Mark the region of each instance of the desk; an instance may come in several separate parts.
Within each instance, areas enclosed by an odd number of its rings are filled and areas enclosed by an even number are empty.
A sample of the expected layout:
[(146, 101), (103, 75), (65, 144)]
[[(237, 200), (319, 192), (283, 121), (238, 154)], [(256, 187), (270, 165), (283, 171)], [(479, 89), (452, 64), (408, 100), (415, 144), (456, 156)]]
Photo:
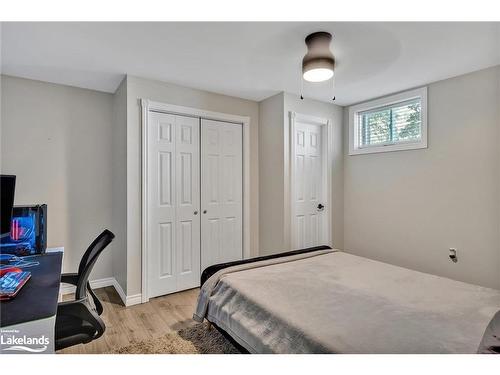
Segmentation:
[(56, 252), (23, 258), (27, 260), (39, 262), (39, 265), (24, 269), (31, 272), (31, 278), (13, 300), (0, 302), (0, 348), (2, 353), (54, 353), (54, 343), (55, 325), (62, 264), (63, 252)]

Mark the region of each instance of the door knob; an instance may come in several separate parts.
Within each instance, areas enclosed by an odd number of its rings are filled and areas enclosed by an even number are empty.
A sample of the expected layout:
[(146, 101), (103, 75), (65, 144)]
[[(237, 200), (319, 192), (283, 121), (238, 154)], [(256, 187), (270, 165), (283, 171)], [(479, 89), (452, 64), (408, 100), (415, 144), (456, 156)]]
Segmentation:
[(203, 210), (203, 214), (206, 214), (207, 212), (207, 210)]
[(198, 211), (194, 211), (194, 215), (197, 215), (198, 213)]
[(318, 211), (322, 211), (324, 209), (324, 205), (320, 203), (319, 203), (317, 207)]

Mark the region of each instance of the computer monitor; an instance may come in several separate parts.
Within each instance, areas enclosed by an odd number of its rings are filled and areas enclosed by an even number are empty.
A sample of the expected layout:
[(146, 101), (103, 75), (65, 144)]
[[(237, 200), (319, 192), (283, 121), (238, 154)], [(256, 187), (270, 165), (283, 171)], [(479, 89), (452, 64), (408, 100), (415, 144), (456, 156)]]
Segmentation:
[(15, 186), (16, 176), (12, 175), (0, 175), (0, 193), (1, 199), (0, 204), (0, 214), (1, 220), (0, 236), (4, 236), (9, 234), (11, 229), (12, 213), (13, 206), (14, 200)]

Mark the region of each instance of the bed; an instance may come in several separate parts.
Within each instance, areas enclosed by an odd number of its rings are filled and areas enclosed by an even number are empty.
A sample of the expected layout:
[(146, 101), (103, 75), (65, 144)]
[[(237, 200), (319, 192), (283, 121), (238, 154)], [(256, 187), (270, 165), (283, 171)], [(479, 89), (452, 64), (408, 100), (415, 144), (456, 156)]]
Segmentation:
[(372, 260), (322, 246), (270, 256), (211, 266), (202, 273), (202, 286), (193, 318), (198, 321), (207, 320), (229, 337), (244, 351), (251, 353), (477, 353), (488, 325), (491, 334), (485, 341), (497, 340), (494, 332), (500, 325), (493, 318), (500, 309), (500, 291), (456, 281)]

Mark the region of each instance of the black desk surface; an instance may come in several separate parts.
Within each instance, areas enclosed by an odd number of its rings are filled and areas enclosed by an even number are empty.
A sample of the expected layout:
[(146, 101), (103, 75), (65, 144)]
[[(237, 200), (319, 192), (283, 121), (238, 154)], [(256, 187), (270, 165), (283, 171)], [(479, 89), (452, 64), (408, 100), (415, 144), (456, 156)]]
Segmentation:
[(39, 265), (22, 269), (31, 272), (31, 278), (23, 287), (14, 299), (6, 301), (0, 301), (0, 327), (4, 327), (50, 317), (55, 315), (57, 311), (57, 307), (60, 283), (62, 260), (62, 253), (52, 253), (35, 256), (26, 257), (25, 260), (38, 261)]

